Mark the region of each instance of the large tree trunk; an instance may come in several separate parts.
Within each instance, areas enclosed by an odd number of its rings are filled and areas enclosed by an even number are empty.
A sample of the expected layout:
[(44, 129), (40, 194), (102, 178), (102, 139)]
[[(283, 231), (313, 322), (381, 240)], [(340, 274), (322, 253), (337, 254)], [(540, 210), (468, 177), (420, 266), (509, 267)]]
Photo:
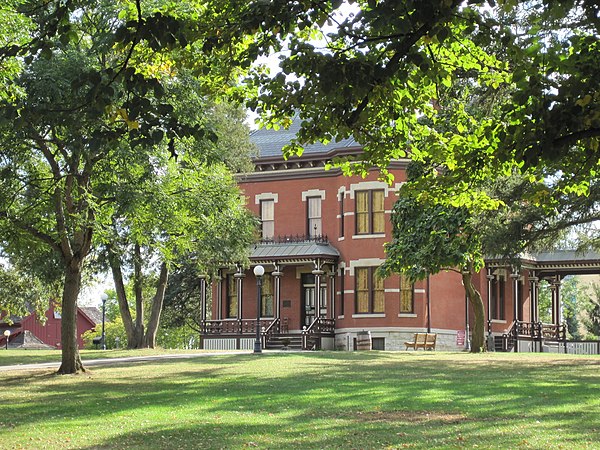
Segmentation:
[(151, 316), (147, 328), (145, 339), (145, 346), (149, 348), (155, 348), (156, 342), (156, 336), (159, 325), (161, 312), (162, 312), (165, 291), (167, 285), (169, 272), (166, 263), (162, 262), (161, 269), (156, 291), (152, 304)]
[(144, 314), (143, 287), (142, 259), (140, 246), (137, 242), (134, 246), (134, 255), (133, 259), (134, 271), (134, 276), (133, 281), (136, 306), (135, 333), (135, 337), (136, 339), (134, 348), (145, 348), (144, 333)]
[(77, 340), (77, 301), (81, 286), (82, 264), (81, 260), (70, 264), (66, 264), (64, 285), (62, 301), (61, 337), (62, 355), (62, 362), (58, 372), (60, 374), (72, 374), (85, 370), (80, 357)]
[(486, 350), (485, 345), (485, 317), (483, 300), (480, 294), (474, 286), (472, 280), (472, 270), (463, 271), (462, 276), (463, 282), (469, 302), (473, 309), (474, 315), (471, 343), (471, 353), (477, 353), (482, 352)]
[(139, 335), (136, 331), (128, 304), (122, 272), (121, 263), (118, 257), (112, 253), (112, 251), (109, 247), (109, 262), (111, 269), (119, 306), (120, 313), (124, 326), (127, 338), (127, 348), (129, 349), (138, 348)]

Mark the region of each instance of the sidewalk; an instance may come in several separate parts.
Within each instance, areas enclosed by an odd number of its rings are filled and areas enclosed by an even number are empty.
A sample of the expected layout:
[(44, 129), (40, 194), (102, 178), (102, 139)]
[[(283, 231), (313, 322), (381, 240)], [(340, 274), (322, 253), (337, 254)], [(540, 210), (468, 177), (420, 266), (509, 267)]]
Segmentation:
[[(89, 367), (116, 364), (127, 364), (145, 362), (157, 360), (178, 359), (188, 359), (201, 357), (214, 356), (233, 355), (252, 354), (252, 351), (214, 351), (203, 353), (181, 354), (173, 354), (155, 355), (131, 357), (93, 359), (81, 361), (85, 367)], [(20, 364), (16, 365), (0, 366), (0, 372), (17, 371), (22, 371), (58, 368), (60, 365), (60, 361), (56, 362), (27, 364)], [(264, 354), (270, 352), (269, 350), (265, 351), (263, 350)]]

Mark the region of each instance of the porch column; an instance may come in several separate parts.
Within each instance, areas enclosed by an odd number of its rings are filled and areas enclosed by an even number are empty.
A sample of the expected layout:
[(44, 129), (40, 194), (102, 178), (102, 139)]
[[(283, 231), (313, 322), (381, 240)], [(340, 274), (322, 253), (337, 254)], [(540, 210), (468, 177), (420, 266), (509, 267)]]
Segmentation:
[(243, 295), (242, 297), (243, 279), (246, 277), (243, 271), (243, 267), (241, 265), (237, 265), (237, 271), (234, 275), (234, 277), (236, 284), (237, 312), (237, 317), (239, 321), (243, 318), (242, 311), (242, 301)]
[(562, 316), (561, 318), (560, 303), (560, 279), (558, 276), (551, 282), (552, 302), (552, 323), (555, 325), (559, 325), (561, 322)]
[(531, 322), (539, 322), (538, 294), (538, 285), (539, 279), (535, 276), (535, 272), (533, 272), (533, 276), (530, 277), (530, 290), (531, 312)]
[(335, 317), (335, 303), (336, 298), (335, 283), (336, 270), (335, 265), (332, 264), (330, 272), (328, 273), (329, 277), (329, 306), (327, 312), (327, 316), (332, 319), (336, 318)]
[(274, 270), (271, 275), (272, 275), (274, 279), (274, 283), (275, 311), (275, 318), (280, 320), (281, 316), (281, 289), (280, 284), (281, 280), (280, 279), (283, 275), (281, 268), (277, 262), (274, 265)]
[(516, 269), (514, 269), (510, 276), (513, 281), (513, 320), (515, 321), (519, 320), (518, 316), (518, 312), (519, 284), (519, 274)]
[(486, 274), (487, 282), (487, 289), (488, 287), (487, 297), (488, 315), (487, 313), (488, 321), (487, 319), (488, 336), (492, 335), (492, 318), (493, 316), (491, 308), (492, 308), (492, 303), (491, 301), (492, 297), (493, 285), (493, 281), (495, 277), (491, 268), (487, 268), (487, 276)]
[(312, 273), (315, 277), (315, 300), (316, 314), (316, 318), (320, 318), (321, 314), (321, 276), (325, 273), (321, 269), (321, 264), (319, 259), (317, 259), (314, 264), (315, 268)]
[(213, 305), (216, 309), (215, 320), (222, 320), (222, 304), (223, 288), (223, 284), (222, 269), (219, 269), (217, 273), (217, 278), (216, 276), (217, 283), (216, 302), (213, 301)]
[(206, 309), (207, 311), (206, 304), (206, 293), (207, 275), (199, 275), (200, 283), (200, 292), (201, 314), (200, 323), (201, 329), (201, 333), (205, 335), (206, 329)]

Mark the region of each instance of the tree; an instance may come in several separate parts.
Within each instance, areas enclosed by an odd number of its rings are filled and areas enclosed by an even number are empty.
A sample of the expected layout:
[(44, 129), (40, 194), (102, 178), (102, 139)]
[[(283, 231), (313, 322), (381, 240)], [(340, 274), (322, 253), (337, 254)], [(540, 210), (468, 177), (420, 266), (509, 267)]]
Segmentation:
[[(193, 164), (193, 159), (184, 156), (180, 164), (160, 164), (157, 178), (145, 175), (148, 179), (142, 182), (119, 186), (119, 191), (126, 199), (118, 200), (113, 216), (111, 233), (106, 243), (106, 258), (112, 272), (121, 314), (127, 335), (127, 348), (154, 347), (171, 265), (184, 258), (195, 261), (195, 273), (206, 271), (209, 265), (246, 260), (249, 246), (255, 237), (255, 222), (246, 209), (236, 184), (223, 166), (213, 165), (205, 169)], [(130, 312), (123, 269), (129, 269), (136, 314)], [(155, 292), (151, 299), (144, 296), (145, 279), (157, 273)], [(116, 170), (114, 178), (124, 178)], [(147, 316), (144, 311), (147, 304), (150, 310)]]
[(0, 263), (0, 315), (4, 321), (11, 322), (13, 317), (23, 317), (33, 313), (41, 320), (45, 320), (44, 314), (48, 307), (49, 300), (53, 294), (49, 291), (44, 289), (40, 280), (29, 274), (14, 267), (6, 266)]
[[(152, 167), (152, 155), (145, 149), (160, 144), (165, 145), (174, 159), (179, 141), (213, 139), (215, 134), (199, 125), (179, 122), (169, 98), (165, 98), (166, 87), (175, 73), (173, 67), (178, 58), (188, 58), (196, 64), (196, 74), (203, 74), (202, 92), (222, 93), (229, 89), (231, 79), (240, 75), (234, 66), (222, 65), (219, 59), (203, 58), (201, 47), (183, 45), (183, 36), (169, 24), (157, 23), (163, 9), (168, 9), (182, 19), (194, 14), (185, 2), (175, 5), (153, 2), (129, 1), (117, 3), (99, 0), (94, 2), (33, 1), (29, 2), (11, 1), (3, 8), (2, 27), (1, 71), (5, 89), (0, 97), (0, 179), (3, 195), (0, 199), (0, 218), (3, 242), (9, 242), (4, 251), (27, 252), (16, 243), (35, 240), (45, 245), (60, 263), (63, 278), (62, 307), (62, 362), (58, 373), (74, 373), (83, 369), (76, 342), (76, 303), (86, 262), (94, 243), (110, 225), (110, 198), (104, 196), (107, 190), (103, 180), (114, 165)], [(197, 40), (215, 32), (208, 12), (205, 29), (195, 28)], [(229, 55), (233, 57), (246, 49), (242, 41)], [(176, 40), (180, 46), (178, 52), (170, 52), (169, 48)]]
[[(432, 183), (439, 201), (468, 206), (474, 202), (494, 207), (485, 196), (471, 198), (470, 187), (472, 183), (515, 171), (540, 181), (547, 181), (554, 192), (588, 193), (589, 179), (595, 179), (600, 126), (600, 107), (595, 96), (598, 89), (598, 38), (597, 5), (589, 1), (467, 2), (436, 0), (399, 2), (391, 1), (358, 1), (354, 12), (341, 18), (332, 15), (341, 3), (324, 4), (322, 9), (333, 28), (321, 41), (310, 40), (309, 34), (290, 36), (290, 55), (282, 57), (282, 73), (274, 77), (259, 76), (256, 81), (263, 90), (252, 106), (262, 109), (266, 125), (279, 123), (299, 110), (303, 123), (295, 141), (288, 149), (289, 154), (301, 152), (301, 145), (320, 140), (340, 139), (353, 135), (366, 151), (359, 161), (338, 160), (349, 170), (363, 172), (375, 165), (385, 171), (390, 159), (406, 156), (422, 161), (428, 159), (451, 170), (451, 176), (428, 180), (421, 188), (428, 191)], [(487, 92), (492, 101), (487, 115), (473, 114), (469, 109), (468, 95), (461, 92), (459, 104), (454, 103), (458, 86), (469, 91), (477, 89)], [(319, 26), (318, 22), (303, 23), (300, 27)]]
[(589, 302), (586, 306), (587, 317), (584, 321), (584, 324), (587, 331), (589, 333), (593, 336), (593, 339), (598, 339), (600, 336), (600, 286), (594, 283), (591, 288), (592, 292), (589, 298)]
[(483, 267), (482, 244), (477, 231), (472, 225), (471, 215), (466, 208), (427, 204), (407, 195), (407, 190), (402, 187), (397, 201), (392, 212), (392, 241), (385, 246), (386, 254), (386, 261), (381, 267), (381, 273), (386, 276), (393, 272), (403, 273), (412, 281), (425, 279), (429, 274), (435, 274), (443, 270), (460, 272), (468, 299), (474, 311), (474, 325), (472, 331), (472, 352), (480, 352), (485, 350), (484, 330), (485, 318), (483, 301), (472, 281), (472, 276)]

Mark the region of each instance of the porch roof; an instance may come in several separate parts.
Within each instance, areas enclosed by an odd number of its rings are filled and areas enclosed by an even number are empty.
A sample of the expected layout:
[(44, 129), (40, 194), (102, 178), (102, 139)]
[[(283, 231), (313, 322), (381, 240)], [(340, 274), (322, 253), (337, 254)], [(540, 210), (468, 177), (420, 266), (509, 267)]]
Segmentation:
[(250, 256), (250, 261), (258, 263), (266, 263), (276, 261), (296, 262), (298, 263), (309, 262), (319, 258), (328, 261), (335, 261), (339, 258), (340, 254), (338, 250), (327, 242), (313, 241), (291, 242), (263, 242), (256, 245), (253, 249)]
[[(600, 274), (600, 253), (594, 251), (580, 252), (572, 250), (557, 250), (549, 252), (539, 252), (523, 255), (521, 259), (523, 266), (527, 268), (536, 270), (539, 276), (559, 275)], [(487, 259), (486, 264), (491, 267), (497, 267), (507, 264), (498, 259)]]

